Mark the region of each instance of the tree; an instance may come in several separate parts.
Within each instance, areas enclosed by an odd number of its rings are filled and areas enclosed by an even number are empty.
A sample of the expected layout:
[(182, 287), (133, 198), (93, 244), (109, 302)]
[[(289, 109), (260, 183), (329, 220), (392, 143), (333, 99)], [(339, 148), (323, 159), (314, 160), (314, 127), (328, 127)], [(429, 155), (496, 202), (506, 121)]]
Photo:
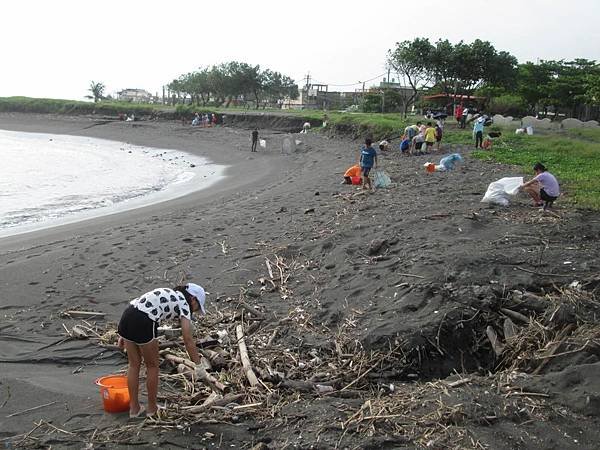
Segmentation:
[(420, 89), (429, 84), (434, 78), (430, 69), (430, 58), (434, 51), (434, 48), (427, 38), (417, 38), (412, 41), (404, 41), (396, 44), (396, 49), (388, 51), (387, 64), (390, 67), (397, 73), (399, 79), (411, 88), (412, 94), (406, 97), (402, 96), (403, 102), (403, 113), (405, 117), (409, 106), (414, 102), (418, 95)]
[(87, 95), (86, 98), (93, 99), (95, 103), (103, 99), (104, 97), (105, 85), (103, 84), (104, 83), (91, 81), (90, 86), (88, 90), (90, 91), (92, 95)]
[(193, 103), (201, 103), (205, 105), (212, 99), (219, 104), (226, 102), (227, 107), (234, 99), (247, 102), (248, 98), (253, 98), (257, 109), (262, 102), (264, 106), (269, 101), (274, 103), (286, 97), (297, 98), (298, 94), (298, 87), (291, 78), (278, 72), (274, 72), (268, 69), (261, 70), (259, 65), (253, 66), (246, 63), (235, 61), (231, 61), (182, 75), (168, 84), (169, 89), (177, 94), (177, 98), (190, 96)]
[(298, 87), (291, 78), (280, 73), (265, 69), (261, 74), (261, 92), (263, 99), (263, 107), (266, 107), (267, 103), (276, 104), (281, 100), (288, 98), (295, 99), (299, 96)]
[(585, 88), (585, 98), (588, 103), (592, 105), (600, 105), (600, 64), (596, 68), (596, 73), (590, 74), (586, 77)]

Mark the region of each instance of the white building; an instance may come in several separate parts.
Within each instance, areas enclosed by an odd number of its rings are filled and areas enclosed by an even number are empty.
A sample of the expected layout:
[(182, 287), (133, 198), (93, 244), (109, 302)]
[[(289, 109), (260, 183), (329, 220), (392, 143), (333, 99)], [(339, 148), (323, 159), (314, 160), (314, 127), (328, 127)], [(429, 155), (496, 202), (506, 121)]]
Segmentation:
[(153, 97), (152, 94), (145, 90), (141, 89), (125, 89), (117, 93), (118, 97), (118, 100), (123, 101), (127, 101), (139, 103), (148, 103), (153, 101)]

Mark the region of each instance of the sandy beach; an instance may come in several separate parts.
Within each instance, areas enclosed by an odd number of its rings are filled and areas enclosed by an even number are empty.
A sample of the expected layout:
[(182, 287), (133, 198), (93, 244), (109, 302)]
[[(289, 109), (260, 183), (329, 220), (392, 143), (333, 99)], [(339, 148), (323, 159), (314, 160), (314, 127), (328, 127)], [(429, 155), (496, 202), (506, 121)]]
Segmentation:
[[(465, 162), (452, 172), (426, 174), (423, 163), (444, 154), (404, 158), (394, 151), (380, 157), (380, 164), (391, 176), (394, 186), (365, 195), (358, 188), (340, 184), (344, 170), (355, 162), (360, 142), (323, 133), (294, 134), (302, 142), (294, 154), (282, 154), (282, 120), (255, 115), (235, 126), (196, 128), (169, 121), (120, 122), (86, 117), (0, 114), (0, 129), (97, 137), (153, 147), (183, 150), (228, 166), (226, 179), (207, 190), (143, 208), (37, 232), (0, 239), (0, 436), (8, 447), (83, 448), (87, 440), (62, 432), (31, 440), (22, 438), (43, 419), (66, 431), (101, 428), (127, 422), (126, 416), (104, 414), (94, 379), (127, 367), (124, 355), (98, 346), (93, 340), (66, 340), (65, 328), (77, 323), (61, 314), (70, 308), (103, 312), (107, 323), (117, 321), (127, 301), (152, 288), (176, 285), (182, 275), (206, 288), (210, 323), (234, 308), (242, 287), (256, 309), (277, 319), (301, 312), (306, 320), (281, 331), (274, 349), (295, 349), (298, 355), (335, 353), (332, 336), (350, 335), (357, 351), (387, 351), (393, 347), (404, 354), (377, 366), (352, 386), (358, 393), (352, 398), (300, 393), (294, 405), (278, 410), (274, 417), (238, 414), (236, 420), (197, 423), (187, 430), (146, 430), (140, 438), (148, 446), (200, 448), (249, 448), (259, 442), (271, 448), (421, 448), (424, 441), (384, 421), (363, 429), (349, 419), (367, 400), (415, 392), (416, 383), (469, 377), (470, 381), (446, 394), (433, 387), (420, 399), (445, 399), (461, 412), (455, 418), (438, 418), (457, 431), (450, 442), (435, 434), (431, 448), (482, 448), (595, 448), (600, 441), (599, 336), (591, 333), (583, 350), (575, 352), (578, 333), (573, 333), (573, 347), (562, 348), (538, 373), (510, 377), (511, 392), (530, 392), (537, 403), (534, 413), (524, 404), (513, 410), (503, 405), (522, 401), (522, 394), (512, 396), (499, 388), (509, 372), (488, 375), (513, 364), (495, 355), (485, 333), (488, 326), (498, 328), (505, 316), (499, 308), (512, 309), (551, 327), (563, 303), (550, 302), (575, 281), (590, 301), (570, 302), (564, 320), (600, 313), (596, 295), (600, 280), (600, 214), (556, 204), (556, 215), (542, 215), (523, 197), (506, 209), (479, 203), (489, 183), (502, 177), (521, 175), (512, 168), (469, 158), (467, 148), (446, 147), (466, 155)], [(259, 279), (269, 276), (264, 257), (282, 257), (289, 268), (288, 294), (260, 289)], [(258, 125), (268, 147), (250, 154), (250, 127)], [(203, 328), (202, 318), (197, 323), (202, 336), (217, 331)], [(343, 388), (356, 376), (338, 381)], [(309, 370), (295, 379), (310, 380)], [(385, 389), (391, 384), (397, 385), (393, 395)]]

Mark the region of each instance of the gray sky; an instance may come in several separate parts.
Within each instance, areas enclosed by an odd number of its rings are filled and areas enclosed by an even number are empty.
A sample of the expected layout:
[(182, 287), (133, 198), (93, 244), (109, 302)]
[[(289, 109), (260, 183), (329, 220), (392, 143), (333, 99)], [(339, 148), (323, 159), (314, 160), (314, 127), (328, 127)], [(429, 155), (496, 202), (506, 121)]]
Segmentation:
[(386, 52), (397, 42), (417, 37), (446, 38), (455, 43), (461, 40), (470, 42), (477, 38), (490, 41), (496, 49), (508, 51), (522, 62), (540, 59), (572, 59), (577, 57), (600, 60), (600, 0), (481, 0), (477, 1), (453, 0), (418, 2), (399, 0), (342, 1), (222, 0), (169, 1), (105, 0), (94, 2), (87, 0), (5, 0), (0, 3), (0, 59), (0, 96), (20, 95), (38, 97), (84, 99), (91, 80), (103, 82), (109, 94), (124, 88), (142, 88), (154, 93), (177, 76), (204, 66), (236, 60), (282, 72), (300, 82), (309, 71), (313, 81), (332, 85), (357, 84), (338, 88), (331, 85), (330, 90), (354, 90), (358, 83), (384, 73)]

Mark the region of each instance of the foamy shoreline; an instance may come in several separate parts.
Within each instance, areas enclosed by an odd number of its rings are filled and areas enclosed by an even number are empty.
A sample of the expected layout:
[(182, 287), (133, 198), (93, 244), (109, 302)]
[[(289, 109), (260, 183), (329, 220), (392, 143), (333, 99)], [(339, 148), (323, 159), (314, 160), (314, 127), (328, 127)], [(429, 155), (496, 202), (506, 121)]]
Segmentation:
[(20, 132), (0, 130), (0, 138), (6, 148), (3, 169), (4, 193), (5, 197), (0, 214), (0, 238), (53, 227), (160, 203), (210, 187), (223, 178), (226, 166), (214, 164), (207, 158), (181, 151), (133, 145), (118, 141), (60, 134)]

